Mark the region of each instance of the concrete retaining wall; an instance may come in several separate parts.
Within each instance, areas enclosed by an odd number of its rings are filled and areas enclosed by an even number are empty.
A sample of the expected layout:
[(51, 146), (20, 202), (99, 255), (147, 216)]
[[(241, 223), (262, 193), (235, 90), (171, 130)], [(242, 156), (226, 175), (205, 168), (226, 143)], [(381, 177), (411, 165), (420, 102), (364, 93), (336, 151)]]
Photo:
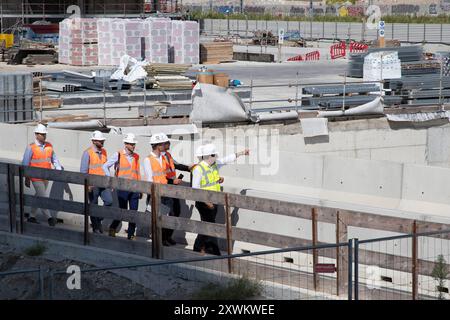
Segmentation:
[[(338, 126), (332, 123), (328, 142), (316, 141), (312, 143), (305, 142), (298, 128), (297, 132), (291, 127), (283, 127), (278, 141), (273, 141), (273, 146), (279, 146), (279, 152), (270, 153), (271, 149), (260, 145), (258, 158), (249, 158), (250, 164), (239, 160), (237, 164), (223, 167), (222, 172), (225, 178), (225, 191), (312, 204), (367, 211), (379, 214), (392, 215), (446, 223), (450, 223), (450, 190), (447, 186), (450, 179), (450, 169), (422, 165), (434, 159), (448, 165), (450, 160), (437, 151), (439, 144), (434, 139), (431, 143), (427, 136), (439, 138), (438, 132), (445, 132), (441, 142), (446, 140), (445, 134), (450, 129), (448, 125), (437, 128), (389, 130), (382, 129), (380, 120), (364, 120), (364, 123), (354, 124), (353, 128), (346, 124), (338, 132)], [(277, 217), (277, 224), (270, 223), (272, 215), (239, 210), (235, 220), (238, 226), (306, 238), (310, 237), (309, 222), (287, 217)], [(57, 129), (51, 129), (47, 137), (53, 144), (57, 154), (66, 170), (78, 171), (81, 154), (90, 144), (90, 133)], [(1, 135), (15, 138), (0, 140), (0, 157), (15, 162), (20, 160), (27, 143), (33, 141), (33, 128), (24, 126), (0, 125)], [(250, 137), (261, 137), (264, 125), (252, 131), (238, 134), (233, 143), (224, 147), (221, 143), (216, 142), (222, 154), (234, 151), (233, 145), (243, 147)], [(191, 163), (194, 146), (186, 142), (175, 142), (173, 149), (178, 161)], [(109, 134), (105, 145), (110, 154), (122, 147), (121, 136)], [(334, 226), (321, 223), (319, 233), (321, 241), (334, 241)], [(149, 154), (150, 146), (145, 138), (138, 137), (137, 152), (143, 157)], [(186, 203), (182, 216), (200, 219), (191, 201)], [(379, 160), (395, 158), (395, 153), (389, 151), (404, 148), (406, 163)], [(80, 186), (71, 186), (75, 201), (82, 201), (82, 190)], [(67, 194), (63, 195), (62, 186), (54, 186), (51, 196), (68, 198)], [(62, 217), (77, 224), (81, 224), (81, 220), (70, 215)], [(417, 148), (433, 151), (418, 155)], [(370, 232), (367, 237), (382, 235), (387, 233)], [(145, 201), (141, 200), (139, 211), (145, 211)], [(223, 216), (219, 212), (218, 221), (223, 221)], [(188, 242), (193, 241), (193, 237), (188, 235)], [(357, 154), (363, 159), (355, 159)], [(182, 238), (185, 233), (178, 233)], [(189, 175), (185, 174), (187, 182)]]

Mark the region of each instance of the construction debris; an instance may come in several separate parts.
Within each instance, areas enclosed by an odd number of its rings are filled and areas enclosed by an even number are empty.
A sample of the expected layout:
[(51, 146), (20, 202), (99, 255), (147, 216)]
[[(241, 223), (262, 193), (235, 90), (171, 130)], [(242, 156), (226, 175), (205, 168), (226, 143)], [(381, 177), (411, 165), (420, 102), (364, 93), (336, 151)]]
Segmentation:
[(207, 43), (200, 43), (200, 63), (205, 64), (215, 64), (223, 62), (228, 62), (233, 60), (233, 42), (209, 42)]

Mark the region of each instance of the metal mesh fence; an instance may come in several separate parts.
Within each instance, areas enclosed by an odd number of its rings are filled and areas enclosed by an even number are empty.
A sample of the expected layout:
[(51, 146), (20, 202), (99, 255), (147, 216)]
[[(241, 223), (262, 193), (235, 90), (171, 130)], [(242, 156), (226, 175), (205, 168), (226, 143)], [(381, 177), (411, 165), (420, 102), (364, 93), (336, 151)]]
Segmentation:
[(35, 300), (43, 298), (44, 290), (44, 272), (40, 269), (31, 269), (29, 270), (10, 270), (6, 272), (0, 272), (0, 296), (1, 300)]
[[(315, 247), (294, 250), (284, 249), (219, 257), (206, 257), (173, 261), (157, 262), (150, 265), (142, 265), (102, 268), (89, 268), (81, 267), (78, 283), (73, 273), (62, 271), (55, 272), (50, 276), (49, 299), (56, 299), (125, 299), (225, 299), (267, 298), (271, 299), (310, 300), (348, 299), (348, 244), (342, 244), (337, 246)], [(339, 249), (340, 255), (345, 257), (339, 267), (336, 257)]]

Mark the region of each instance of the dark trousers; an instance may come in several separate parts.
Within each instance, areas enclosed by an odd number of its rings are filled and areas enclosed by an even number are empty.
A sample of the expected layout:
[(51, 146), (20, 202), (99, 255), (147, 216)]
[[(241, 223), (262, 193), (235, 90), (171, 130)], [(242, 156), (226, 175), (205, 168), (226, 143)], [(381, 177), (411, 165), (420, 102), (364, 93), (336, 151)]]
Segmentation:
[[(194, 244), (194, 251), (200, 252), (202, 249), (206, 251), (205, 252), (216, 255), (221, 255), (218, 245), (217, 238), (205, 235), (198, 234)], [(206, 204), (202, 202), (196, 202), (195, 205), (200, 214), (201, 220), (202, 221), (215, 223), (217, 212), (217, 204), (212, 209), (208, 208)]]
[[(91, 192), (90, 191), (88, 195), (90, 203), (98, 205), (98, 199), (99, 197), (103, 200), (104, 206), (111, 206), (113, 202), (112, 195), (111, 191), (108, 189), (96, 187), (94, 187)], [(91, 216), (91, 220), (92, 228), (93, 230), (97, 230), (101, 228), (101, 226), (103, 218), (95, 217)]]
[[(137, 211), (139, 203), (140, 195), (139, 193), (124, 191), (118, 190), (117, 194), (118, 196), (119, 207), (123, 209), (125, 209), (133, 211)], [(130, 237), (134, 235), (136, 227), (136, 223), (129, 223), (128, 230), (128, 237)], [(117, 229), (121, 221), (119, 220), (115, 220), (110, 224), (110, 229)]]

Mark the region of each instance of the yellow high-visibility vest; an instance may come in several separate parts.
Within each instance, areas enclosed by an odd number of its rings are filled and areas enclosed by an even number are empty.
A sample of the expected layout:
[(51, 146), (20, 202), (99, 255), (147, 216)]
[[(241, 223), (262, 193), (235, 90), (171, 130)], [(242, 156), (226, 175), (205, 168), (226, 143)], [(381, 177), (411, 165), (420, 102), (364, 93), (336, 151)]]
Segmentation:
[(213, 164), (212, 166), (208, 166), (203, 160), (202, 162), (200, 162), (198, 166), (202, 172), (202, 176), (201, 180), (200, 187), (203, 190), (216, 191), (220, 192), (221, 188), (219, 182), (220, 177), (217, 165)]

